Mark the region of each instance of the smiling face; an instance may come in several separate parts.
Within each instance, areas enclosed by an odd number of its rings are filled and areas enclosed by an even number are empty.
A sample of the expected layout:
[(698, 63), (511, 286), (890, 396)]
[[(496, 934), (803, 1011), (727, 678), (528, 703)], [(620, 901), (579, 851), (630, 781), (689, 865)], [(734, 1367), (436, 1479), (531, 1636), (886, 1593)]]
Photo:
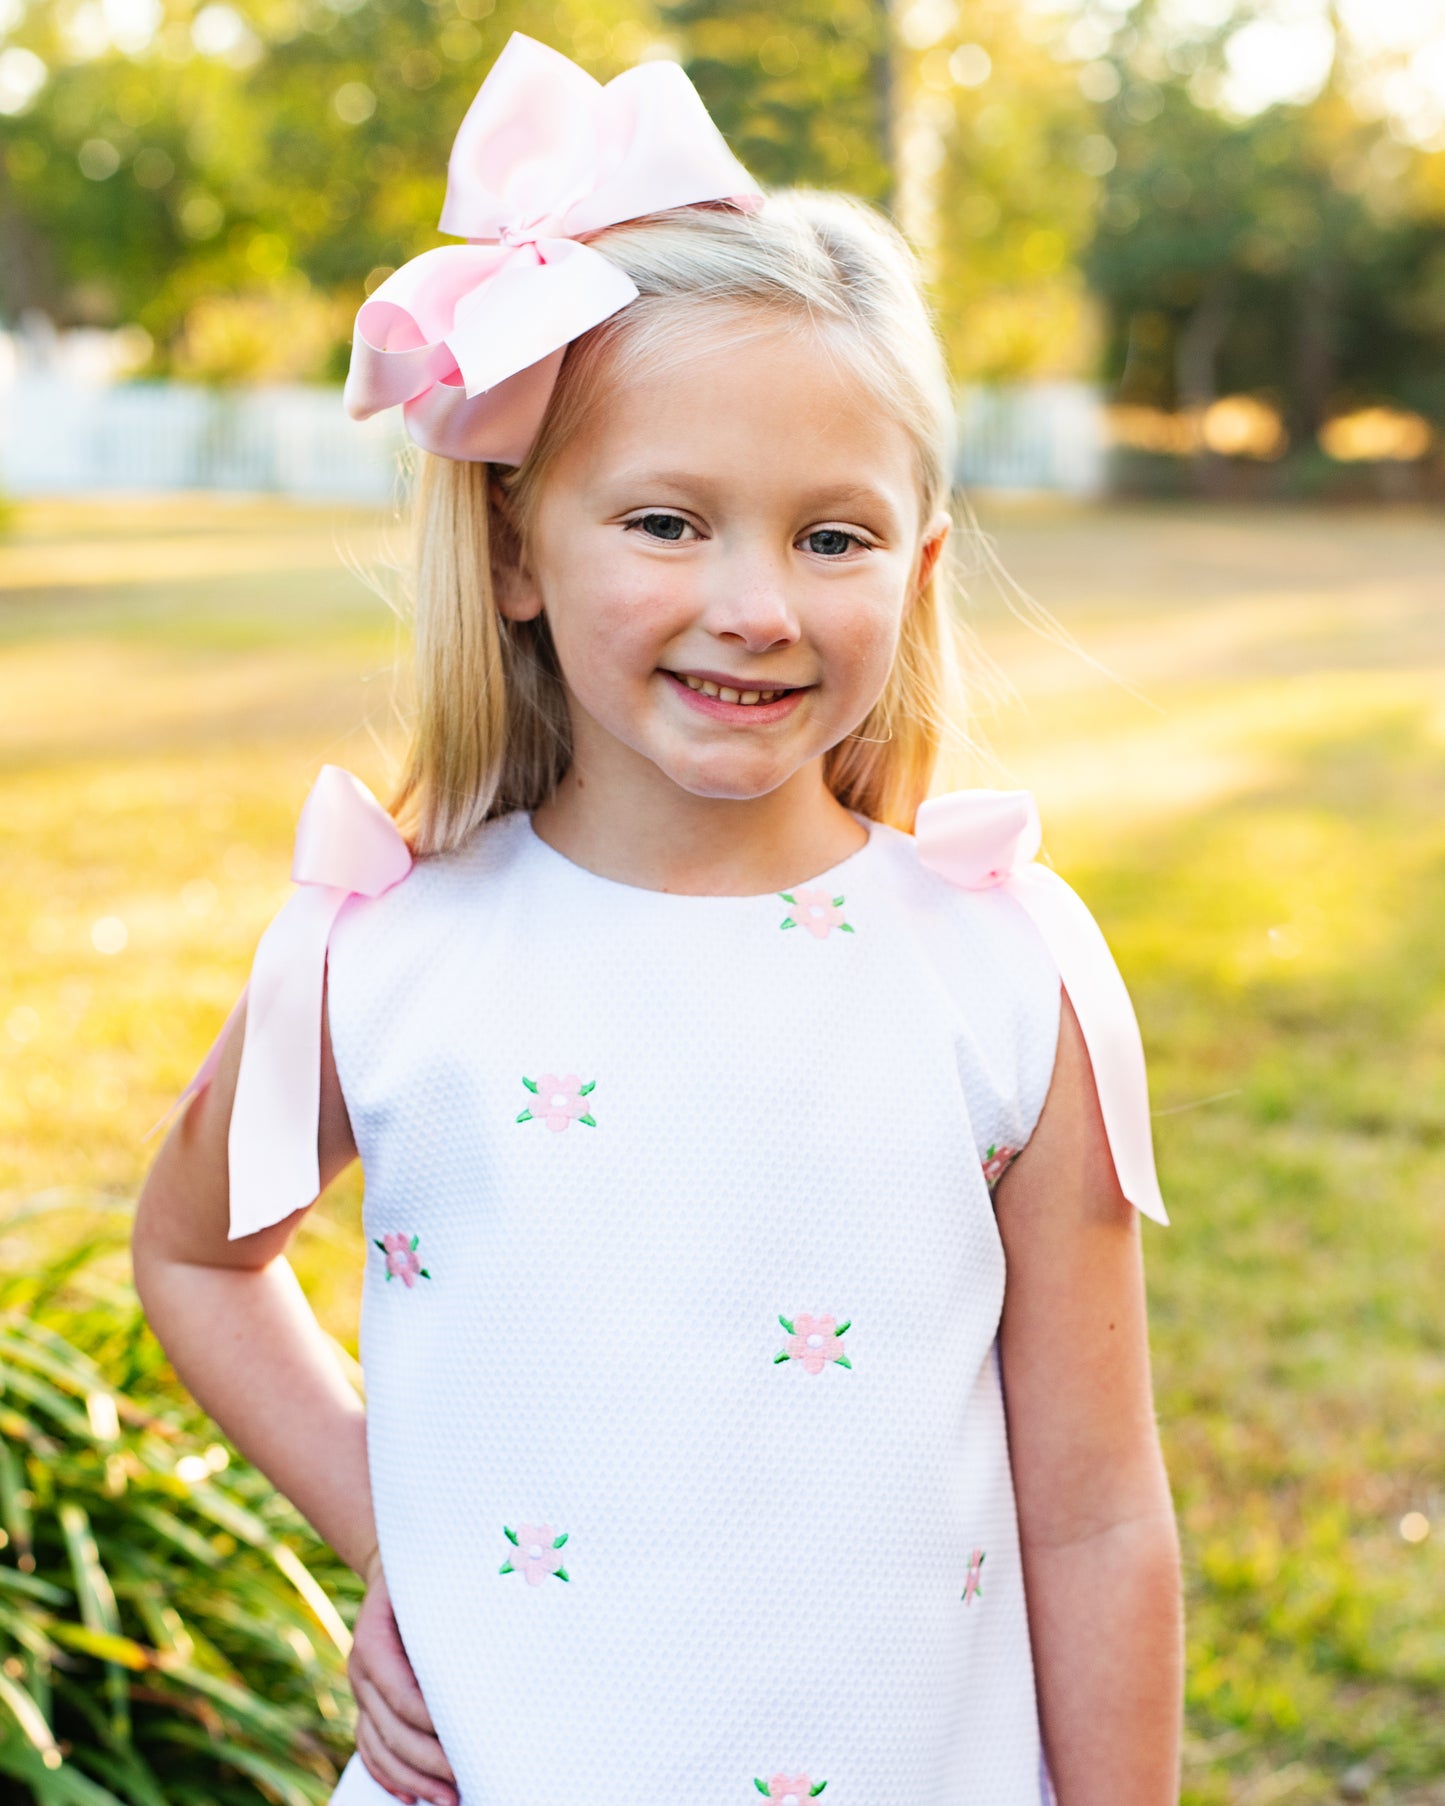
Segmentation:
[(798, 781), (820, 784), (822, 755), (863, 722), (887, 682), (906, 608), (942, 548), (948, 516), (922, 521), (911, 439), (849, 372), (845, 353), (806, 333), (776, 326), (738, 339), (725, 324), (679, 366), (616, 384), (554, 458), (537, 496), (528, 565), (498, 593), (499, 606), (514, 619), (545, 612), (559, 659), (572, 721), (574, 775), (655, 796), (658, 777), (695, 798), (746, 800)]

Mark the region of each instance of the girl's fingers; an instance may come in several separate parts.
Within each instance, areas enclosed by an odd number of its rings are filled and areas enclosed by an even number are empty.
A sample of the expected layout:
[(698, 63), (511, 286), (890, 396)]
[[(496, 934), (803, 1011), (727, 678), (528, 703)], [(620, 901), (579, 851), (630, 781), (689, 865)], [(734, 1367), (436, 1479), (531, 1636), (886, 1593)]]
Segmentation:
[(441, 1745), (434, 1734), (421, 1732), (405, 1722), (394, 1710), (385, 1696), (364, 1673), (354, 1678), (353, 1689), (359, 1710), (390, 1757), (403, 1766), (411, 1776), (421, 1778), (425, 1798), (452, 1806), (455, 1799), (455, 1780)]
[(456, 1806), (456, 1795), (424, 1773), (413, 1768), (387, 1744), (368, 1713), (364, 1710), (359, 1713), (356, 1730), (356, 1748), (370, 1774), (385, 1790), (407, 1806), (414, 1806), (419, 1799), (434, 1802), (436, 1806)]
[(354, 1640), (350, 1666), (353, 1689), (360, 1674), (366, 1676), (405, 1722), (428, 1735), (434, 1735), (434, 1728), (401, 1638), (389, 1601), (384, 1594), (374, 1599), (369, 1593), (354, 1628)]

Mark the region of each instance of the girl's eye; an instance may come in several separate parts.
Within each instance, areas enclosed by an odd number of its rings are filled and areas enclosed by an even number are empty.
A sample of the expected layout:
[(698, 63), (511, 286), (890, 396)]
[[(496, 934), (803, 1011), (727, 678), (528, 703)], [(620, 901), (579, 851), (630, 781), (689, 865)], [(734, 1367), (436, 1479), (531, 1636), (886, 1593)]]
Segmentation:
[(835, 557), (846, 553), (852, 545), (864, 543), (859, 537), (840, 529), (818, 529), (807, 535), (807, 543), (812, 551), (826, 557)]
[(648, 536), (671, 542), (680, 541), (690, 524), (683, 517), (665, 513), (650, 513), (626, 523), (628, 529), (642, 529)]

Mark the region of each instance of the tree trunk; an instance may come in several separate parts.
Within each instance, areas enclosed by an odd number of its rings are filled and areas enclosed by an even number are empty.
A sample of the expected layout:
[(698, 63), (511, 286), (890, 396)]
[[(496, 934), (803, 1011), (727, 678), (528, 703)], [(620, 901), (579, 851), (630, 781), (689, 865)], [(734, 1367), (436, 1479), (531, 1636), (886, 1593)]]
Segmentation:
[(894, 212), (897, 194), (899, 164), (895, 50), (891, 0), (871, 0), (874, 22), (873, 50), (870, 59), (870, 80), (874, 97), (877, 140), (881, 162), (885, 171), (885, 186), (879, 201), (890, 213)]
[[(1182, 408), (1203, 413), (1217, 397), (1217, 361), (1232, 320), (1234, 304), (1234, 279), (1231, 270), (1218, 271), (1208, 279), (1201, 297), (1178, 335), (1175, 354), (1175, 382), (1177, 401)], [(1228, 486), (1227, 463), (1200, 440), (1191, 457), (1195, 486), (1204, 493), (1216, 493)]]
[(1288, 410), (1288, 423), (1292, 445), (1301, 450), (1313, 444), (1321, 426), (1325, 423), (1335, 384), (1336, 360), (1336, 305), (1339, 289), (1338, 273), (1328, 264), (1311, 263), (1302, 271), (1299, 285)]

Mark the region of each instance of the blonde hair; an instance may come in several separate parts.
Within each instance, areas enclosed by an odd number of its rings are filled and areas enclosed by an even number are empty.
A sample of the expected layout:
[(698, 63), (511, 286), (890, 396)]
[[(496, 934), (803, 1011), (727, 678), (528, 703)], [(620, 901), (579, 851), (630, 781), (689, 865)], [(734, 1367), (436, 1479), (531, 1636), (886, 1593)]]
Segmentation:
[[(420, 854), (458, 846), (484, 819), (540, 805), (560, 781), (570, 760), (570, 726), (561, 676), (545, 616), (515, 623), (499, 613), (494, 592), (495, 575), (525, 556), (540, 491), (557, 453), (630, 371), (686, 358), (701, 338), (700, 322), (722, 326), (733, 340), (783, 325), (815, 335), (906, 431), (912, 443), (922, 522), (948, 506), (952, 487), (953, 411), (945, 365), (906, 240), (872, 208), (845, 195), (796, 188), (772, 193), (754, 214), (719, 205), (682, 208), (602, 230), (588, 240), (633, 279), (639, 298), (568, 346), (538, 437), (518, 468), (421, 455), (415, 508), (414, 717), (409, 760), (390, 809)], [(941, 558), (905, 615), (895, 660), (883, 692), (865, 720), (825, 755), (824, 780), (846, 808), (908, 830), (930, 784), (944, 738), (962, 734), (963, 702), (949, 559)]]

